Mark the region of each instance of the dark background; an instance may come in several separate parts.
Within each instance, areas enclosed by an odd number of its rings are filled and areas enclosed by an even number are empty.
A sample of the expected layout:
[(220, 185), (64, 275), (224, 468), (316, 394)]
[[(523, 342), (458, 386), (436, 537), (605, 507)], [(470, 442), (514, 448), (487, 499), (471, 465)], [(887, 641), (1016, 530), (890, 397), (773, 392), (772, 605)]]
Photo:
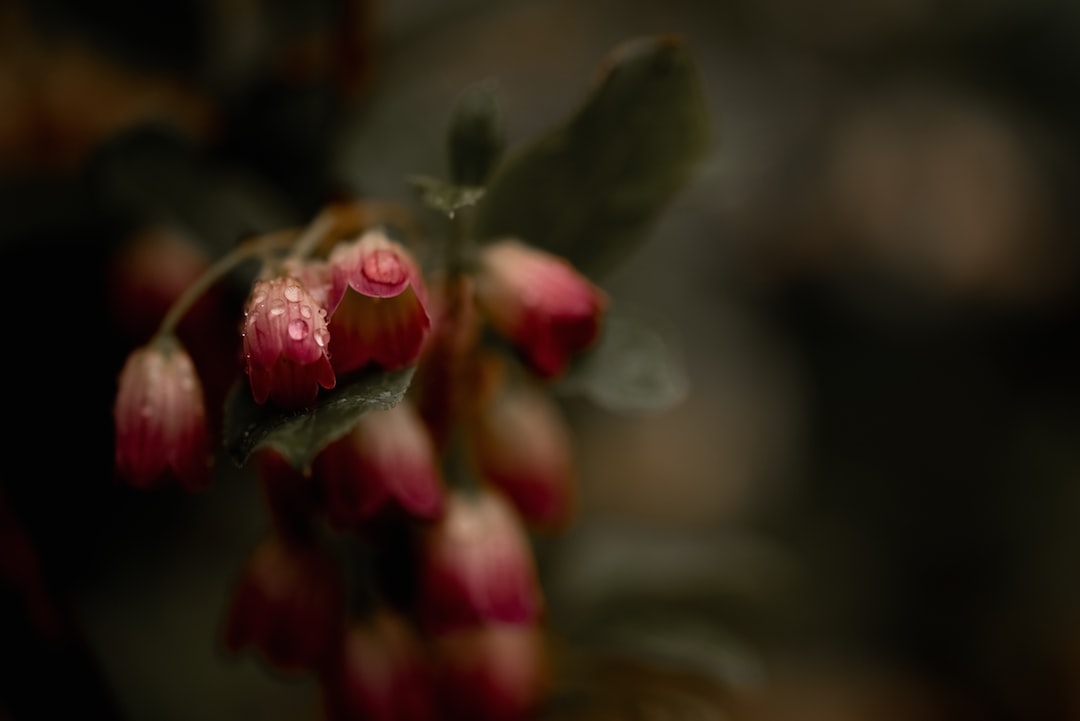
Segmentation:
[(1021, 1), (636, 2), (545, 0), (427, 2), (221, 0), (175, 4), (38, 0), (0, 5), (0, 233), (7, 300), (8, 466), (4, 474), (0, 718), (46, 718), (69, 702), (116, 719), (312, 718), (312, 688), (220, 652), (219, 625), (228, 584), (266, 522), (252, 479), (224, 463), (208, 492), (134, 492), (113, 481), (111, 415), (116, 374), (140, 332), (120, 322), (110, 294), (115, 256), (143, 232), (176, 234), (213, 258), (245, 236), (305, 222), (328, 200), (357, 196), (414, 203), (404, 178), (411, 173), (445, 174), (444, 132), (455, 95), (477, 79), (497, 81), (512, 147), (553, 125), (582, 101), (606, 53), (626, 38), (672, 32), (682, 37), (700, 64), (716, 141), (691, 185), (675, 200), (643, 249), (603, 282), (616, 301), (667, 320), (685, 361), (691, 390), (683, 403), (659, 414), (626, 417), (568, 399), (580, 443), (581, 519), (561, 538), (544, 540), (543, 559), (554, 627), (578, 644), (622, 651), (663, 668), (692, 669), (723, 690), (723, 712), (736, 718), (1059, 719), (1080, 717), (1080, 530), (1080, 450), (1076, 270), (1080, 16), (1067, 2)]

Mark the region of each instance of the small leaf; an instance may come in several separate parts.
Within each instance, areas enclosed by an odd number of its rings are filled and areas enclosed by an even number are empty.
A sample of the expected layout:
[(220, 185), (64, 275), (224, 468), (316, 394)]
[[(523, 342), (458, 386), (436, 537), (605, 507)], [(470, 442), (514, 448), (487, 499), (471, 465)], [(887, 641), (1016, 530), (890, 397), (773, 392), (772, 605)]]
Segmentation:
[(646, 234), (666, 204), (688, 180), (709, 145), (709, 125), (705, 99), (696, 66), (683, 43), (675, 37), (646, 37), (623, 45), (611, 55), (589, 99), (577, 113), (496, 168), (477, 212), (477, 237), (484, 241), (511, 235), (565, 257), (584, 272), (594, 277), (626, 255)]
[(364, 413), (373, 410), (385, 410), (397, 405), (403, 398), (410, 384), (415, 366), (392, 372), (380, 370), (366, 371), (322, 394), (312, 408), (295, 411), (286, 411), (256, 404), (246, 383), (239, 382), (231, 389), (225, 405), (225, 448), (236, 464), (242, 466), (256, 449), (267, 445), (276, 448), (297, 470), (306, 470), (317, 453), (329, 443), (345, 434)]
[(484, 194), (484, 188), (477, 186), (460, 186), (427, 176), (418, 175), (410, 177), (409, 181), (420, 194), (422, 200), (426, 206), (434, 210), (442, 212), (451, 217), (460, 209), (476, 205)]
[(683, 361), (674, 344), (660, 329), (658, 325), (624, 313), (616, 314), (610, 312), (604, 322), (603, 331), (596, 345), (575, 362), (569, 373), (559, 382), (557, 389), (562, 392), (582, 395), (608, 410), (619, 412), (641, 413), (658, 412), (669, 408), (684, 400), (688, 389), (688, 380)]
[(455, 106), (448, 135), (448, 146), (453, 183), (462, 186), (482, 186), (503, 152), (505, 142), (501, 112), (497, 101), (494, 83), (487, 81), (471, 85), (462, 92)]

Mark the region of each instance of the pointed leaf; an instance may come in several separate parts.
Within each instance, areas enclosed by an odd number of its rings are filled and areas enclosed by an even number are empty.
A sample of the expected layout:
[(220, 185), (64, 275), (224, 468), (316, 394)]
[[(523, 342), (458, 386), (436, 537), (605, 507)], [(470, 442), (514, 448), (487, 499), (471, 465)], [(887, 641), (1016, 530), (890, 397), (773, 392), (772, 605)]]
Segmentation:
[(589, 99), (577, 113), (496, 168), (477, 210), (477, 236), (483, 240), (512, 235), (568, 258), (582, 271), (594, 276), (619, 260), (643, 239), (663, 208), (690, 178), (709, 143), (708, 112), (697, 69), (686, 47), (677, 37), (645, 37), (625, 44), (612, 53)]
[(448, 135), (448, 145), (452, 180), (457, 186), (482, 186), (503, 152), (505, 142), (502, 118), (494, 83), (490, 81), (484, 81), (469, 86), (461, 93), (455, 106)]
[(297, 411), (283, 411), (270, 406), (260, 406), (255, 403), (245, 381), (238, 382), (230, 391), (225, 408), (225, 448), (237, 465), (243, 465), (255, 450), (266, 445), (274, 447), (298, 470), (306, 470), (317, 453), (329, 443), (345, 434), (363, 414), (371, 410), (386, 410), (398, 404), (403, 398), (410, 384), (415, 366), (396, 371), (371, 370), (339, 384), (332, 390), (323, 393), (313, 407)]
[(439, 211), (450, 217), (454, 216), (457, 211), (477, 204), (484, 193), (484, 188), (477, 186), (461, 186), (424, 175), (416, 175), (407, 179), (418, 192), (425, 205), (432, 210)]
[(597, 344), (580, 358), (558, 385), (559, 392), (579, 394), (607, 409), (618, 412), (646, 413), (666, 410), (684, 399), (688, 389), (688, 380), (682, 357), (667, 333), (661, 331), (659, 324), (624, 313), (609, 313)]

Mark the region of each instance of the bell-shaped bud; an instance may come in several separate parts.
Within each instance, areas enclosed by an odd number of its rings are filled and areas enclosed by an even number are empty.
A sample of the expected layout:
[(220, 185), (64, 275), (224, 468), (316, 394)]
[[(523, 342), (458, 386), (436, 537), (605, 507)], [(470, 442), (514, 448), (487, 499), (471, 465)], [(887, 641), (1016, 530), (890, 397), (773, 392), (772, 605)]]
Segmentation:
[(263, 404), (270, 400), (284, 408), (298, 408), (312, 405), (320, 387), (328, 389), (335, 387), (336, 378), (328, 357), (329, 334), (325, 308), (300, 279), (291, 275), (256, 282), (247, 301), (243, 326), (243, 351), (251, 389), (256, 403)]
[(263, 495), (274, 529), (285, 538), (301, 542), (310, 541), (317, 535), (318, 529), (316, 521), (321, 520), (323, 505), (315, 484), (310, 476), (296, 469), (281, 452), (271, 446), (267, 446), (258, 450), (255, 460)]
[(442, 512), (444, 504), (444, 488), (433, 444), (415, 408), (407, 399), (386, 410), (374, 410), (363, 414), (349, 432), (320, 451), (312, 462), (312, 478), (320, 487), (327, 516), (338, 528), (353, 529), (383, 513), (401, 511), (412, 517), (432, 520)]
[(476, 721), (517, 721), (532, 718), (550, 689), (550, 667), (549, 656), (542, 630), (534, 625), (485, 624), (480, 626), (439, 635), (432, 641), (434, 665), (440, 706), (448, 718)]
[(325, 717), (330, 721), (435, 721), (444, 717), (439, 714), (434, 689), (434, 680), (426, 651), (415, 632), (401, 616), (390, 610), (381, 610), (369, 619), (352, 623), (348, 629), (340, 651), (320, 678)]
[(495, 329), (515, 346), (526, 362), (538, 375), (548, 378), (563, 374), (572, 356), (590, 346), (598, 336), (601, 322), (607, 303), (606, 295), (563, 258), (511, 238), (494, 242), (481, 249), (476, 276), (476, 299), (481, 310)]
[[(210, 266), (210, 258), (193, 240), (176, 229), (165, 227), (150, 227), (142, 229), (125, 240), (110, 259), (109, 272), (109, 295), (110, 309), (121, 329), (140, 342), (153, 334), (171, 306)], [(184, 316), (180, 324), (195, 328), (211, 321), (213, 315), (221, 314), (224, 309), (220, 288), (214, 286)]]
[(427, 299), (421, 269), (406, 248), (391, 239), (381, 230), (369, 230), (354, 241), (339, 243), (331, 252), (329, 259), (332, 274), (328, 303), (330, 313), (329, 328), (332, 338), (331, 361), (337, 374), (344, 374), (373, 363), (387, 369), (398, 369), (411, 364), (418, 358), (431, 324), (426, 307)]
[(119, 477), (138, 487), (151, 487), (175, 480), (189, 490), (204, 488), (210, 479), (211, 457), (202, 387), (190, 355), (172, 338), (154, 342), (133, 351), (128, 357), (120, 374), (114, 408), (116, 469)]
[(293, 543), (273, 534), (261, 542), (247, 562), (232, 595), (225, 622), (225, 645), (232, 653), (251, 648), (278, 670), (289, 672), (311, 671), (322, 667), (332, 655), (344, 631), (345, 615), (345, 592), (339, 566), (318, 546), (312, 543)]
[(534, 526), (551, 529), (565, 525), (575, 508), (577, 487), (571, 433), (556, 401), (546, 390), (528, 381), (507, 382), (471, 425), (468, 436), (473, 460), (480, 476), (503, 491), (525, 520)]
[(529, 541), (519, 518), (506, 500), (494, 489), (482, 488), (470, 492), (456, 491), (449, 495), (445, 512), (437, 522), (420, 531), (416, 592), (418, 617), (425, 630), (439, 632), (494, 621), (509, 623), (530, 623), (539, 618), (542, 608), (542, 597)]

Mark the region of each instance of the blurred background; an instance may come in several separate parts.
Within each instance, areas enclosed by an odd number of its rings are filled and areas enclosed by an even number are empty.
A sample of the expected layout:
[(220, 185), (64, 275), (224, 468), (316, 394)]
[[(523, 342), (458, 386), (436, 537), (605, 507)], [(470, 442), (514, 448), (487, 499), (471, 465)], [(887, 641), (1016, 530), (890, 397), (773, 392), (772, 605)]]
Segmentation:
[[(1076, 284), (1080, 139), (1080, 6), (1048, 0), (693, 1), (451, 0), (216, 0), (162, 5), (116, 0), (8, 0), (0, 5), (0, 239), (8, 301), (9, 428), (0, 510), (0, 719), (51, 718), (70, 702), (103, 718), (159, 721), (314, 718), (314, 690), (303, 680), (277, 678), (253, 659), (223, 656), (219, 630), (227, 592), (247, 552), (268, 526), (253, 478), (222, 463), (213, 487), (201, 494), (125, 490), (112, 477), (111, 405), (121, 361), (161, 311), (125, 296), (116, 272), (182, 287), (200, 257), (216, 257), (242, 237), (306, 222), (329, 199), (360, 197), (415, 204), (406, 175), (446, 175), (444, 137), (453, 101), (467, 84), (497, 82), (511, 149), (555, 124), (582, 103), (608, 51), (628, 38), (671, 32), (683, 38), (700, 68), (715, 138), (708, 156), (636, 254), (601, 282), (617, 303), (662, 319), (685, 365), (688, 394), (662, 413), (625, 415), (566, 398), (577, 435), (582, 503), (576, 524), (539, 547), (553, 629), (572, 644), (640, 664), (617, 704), (597, 701), (594, 718), (871, 719), (1080, 719), (1080, 319)], [(207, 378), (211, 395), (232, 380)]]

